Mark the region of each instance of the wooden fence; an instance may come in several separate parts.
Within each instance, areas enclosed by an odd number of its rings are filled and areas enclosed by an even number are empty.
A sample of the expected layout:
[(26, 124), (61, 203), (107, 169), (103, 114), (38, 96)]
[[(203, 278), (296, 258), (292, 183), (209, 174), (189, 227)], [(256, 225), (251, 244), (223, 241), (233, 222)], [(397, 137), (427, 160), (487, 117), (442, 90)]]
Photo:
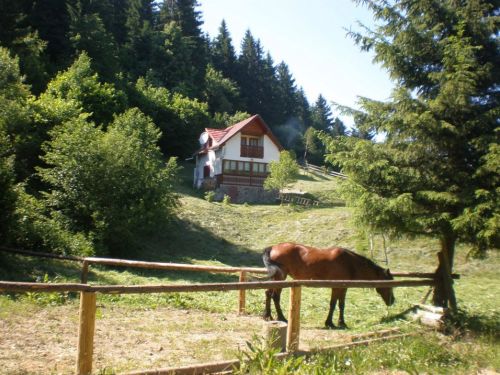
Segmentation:
[[(236, 267), (218, 266), (196, 265), (162, 262), (150, 262), (109, 258), (69, 256), (46, 253), (42, 253), (25, 250), (16, 249), (0, 246), (0, 250), (26, 256), (32, 256), (52, 258), (60, 260), (78, 261), (82, 263), (81, 278), (81, 284), (87, 284), (91, 264), (92, 265), (139, 268), (160, 270), (219, 273), (239, 274), (239, 282), (245, 282), (249, 279), (249, 274), (262, 275), (267, 275), (267, 271), (265, 268), (249, 267)], [(413, 272), (390, 272), (395, 277), (420, 278), (426, 278), (431, 279), (435, 278), (435, 273)], [(246, 308), (246, 289), (239, 289), (238, 312), (244, 315)], [(456, 274), (452, 274), (452, 278), (456, 279), (460, 277)]]
[(316, 200), (311, 199), (299, 196), (297, 194), (289, 193), (280, 193), (278, 199), (283, 202), (286, 202), (294, 204), (306, 206), (306, 207), (311, 206), (319, 206), (320, 202)]
[(319, 288), (369, 288), (435, 286), (435, 279), (423, 279), (421, 280), (382, 281), (348, 280), (329, 281), (321, 280), (310, 280), (251, 282), (219, 283), (176, 285), (94, 285), (70, 283), (52, 284), (41, 283), (0, 281), (0, 292), (80, 292), (79, 328), (76, 366), (75, 373), (79, 375), (86, 375), (92, 372), (94, 337), (96, 310), (96, 293), (110, 294), (151, 293), (203, 292), (222, 291), (240, 291), (276, 288), (291, 288), (287, 333), (287, 351), (292, 352), (297, 351), (299, 347), (300, 326), (301, 293), (302, 287)]
[(311, 164), (310, 164), (306, 162), (302, 167), (303, 168), (307, 171), (311, 171), (317, 173), (330, 176), (332, 177), (336, 177), (344, 179), (348, 178), (348, 176), (342, 173), (337, 172), (328, 170), (326, 167), (322, 167)]

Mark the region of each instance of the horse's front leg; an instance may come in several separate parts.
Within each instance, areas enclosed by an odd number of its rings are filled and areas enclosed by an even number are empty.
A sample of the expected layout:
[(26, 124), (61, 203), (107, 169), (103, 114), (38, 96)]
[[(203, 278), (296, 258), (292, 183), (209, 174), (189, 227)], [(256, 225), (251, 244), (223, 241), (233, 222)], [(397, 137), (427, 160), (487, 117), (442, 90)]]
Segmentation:
[(336, 292), (335, 289), (332, 289), (331, 294), (331, 298), (330, 303), (329, 310), (325, 323), (325, 327), (331, 329), (335, 328), (334, 324), (333, 323), (333, 314), (336, 306), (337, 298)]
[(347, 327), (347, 326), (344, 319), (344, 312), (345, 304), (347, 289), (342, 289), (339, 296), (339, 314), (338, 327), (342, 329), (348, 328)]
[(265, 293), (266, 298), (265, 301), (265, 307), (264, 314), (263, 316), (264, 320), (272, 320), (271, 309), (271, 299), (273, 292), (273, 290), (271, 289), (267, 289)]
[(272, 296), (277, 314), (277, 319), (280, 321), (287, 322), (287, 320), (284, 315), (281, 308), (280, 303), (280, 298), (282, 289), (276, 289), (274, 290), (273, 291)]

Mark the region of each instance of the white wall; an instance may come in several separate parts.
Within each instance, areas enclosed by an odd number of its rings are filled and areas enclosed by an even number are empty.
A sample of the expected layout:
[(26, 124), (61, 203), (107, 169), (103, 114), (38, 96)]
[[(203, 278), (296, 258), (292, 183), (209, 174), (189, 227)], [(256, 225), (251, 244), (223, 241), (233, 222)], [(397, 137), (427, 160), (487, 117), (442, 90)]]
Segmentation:
[(222, 158), (227, 160), (248, 161), (252, 160), (256, 162), (268, 163), (271, 161), (279, 161), (279, 150), (277, 147), (267, 135), (264, 135), (263, 140), (264, 154), (264, 158), (254, 158), (242, 157), (240, 156), (241, 150), (241, 135), (242, 134), (238, 133), (227, 142), (224, 146), (225, 150), (224, 149), (225, 154)]
[(269, 163), (271, 161), (279, 161), (279, 156), (280, 152), (278, 148), (273, 142), (266, 134), (264, 137), (264, 157), (265, 163)]

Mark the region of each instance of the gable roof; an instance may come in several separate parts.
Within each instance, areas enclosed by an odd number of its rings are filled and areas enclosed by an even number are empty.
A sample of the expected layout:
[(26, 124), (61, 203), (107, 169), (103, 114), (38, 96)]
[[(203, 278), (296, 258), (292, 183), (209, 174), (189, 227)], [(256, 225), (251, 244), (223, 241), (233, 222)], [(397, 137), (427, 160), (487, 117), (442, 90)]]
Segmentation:
[(284, 149), (283, 148), (278, 140), (274, 135), (268, 126), (260, 116), (257, 114), (247, 119), (228, 127), (224, 129), (219, 129), (207, 128), (205, 129), (208, 134), (212, 139), (212, 145), (209, 149), (214, 149), (218, 148), (222, 146), (230, 139), (235, 135), (251, 124), (257, 123), (263, 128), (264, 132), (271, 140), (277, 147), (280, 151)]

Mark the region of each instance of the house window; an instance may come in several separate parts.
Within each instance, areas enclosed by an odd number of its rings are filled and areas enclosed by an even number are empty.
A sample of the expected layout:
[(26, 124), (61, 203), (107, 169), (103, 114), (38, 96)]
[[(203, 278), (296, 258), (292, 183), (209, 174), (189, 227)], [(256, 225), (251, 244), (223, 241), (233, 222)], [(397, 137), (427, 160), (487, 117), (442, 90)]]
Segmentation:
[(266, 163), (250, 162), (244, 161), (224, 160), (223, 167), (223, 173), (226, 174), (247, 175), (248, 176), (252, 175), (257, 176), (263, 176), (267, 175), (268, 171), (268, 166)]
[(263, 141), (262, 137), (241, 136), (241, 147), (240, 156), (243, 157), (259, 158), (263, 158), (263, 144), (262, 146)]

